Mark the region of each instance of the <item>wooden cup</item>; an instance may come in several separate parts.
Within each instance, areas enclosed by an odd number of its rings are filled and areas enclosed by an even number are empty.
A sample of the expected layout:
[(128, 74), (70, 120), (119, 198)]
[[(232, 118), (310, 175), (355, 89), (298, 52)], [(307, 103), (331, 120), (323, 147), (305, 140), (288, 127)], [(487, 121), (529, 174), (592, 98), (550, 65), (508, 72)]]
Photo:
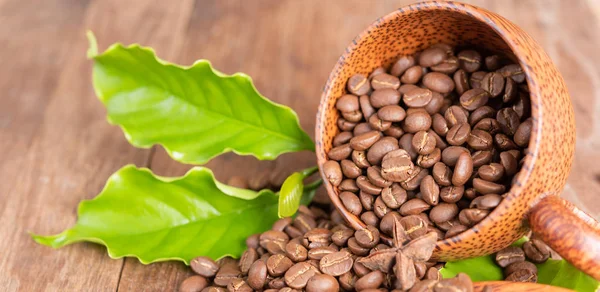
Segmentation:
[[(453, 2), (428, 2), (406, 6), (379, 19), (353, 40), (335, 66), (323, 91), (317, 116), (316, 135), (316, 150), (321, 176), (324, 177), (322, 166), (327, 160), (327, 153), (332, 147), (332, 139), (339, 131), (336, 124), (339, 115), (335, 108), (336, 99), (346, 93), (346, 80), (355, 73), (368, 74), (377, 67), (390, 65), (399, 55), (409, 55), (440, 42), (452, 45), (471, 45), (509, 56), (523, 67), (531, 94), (531, 106), (533, 125), (529, 146), (524, 164), (508, 194), (501, 204), (482, 221), (465, 232), (437, 243), (434, 258), (445, 261), (474, 257), (494, 253), (509, 245), (524, 235), (530, 228), (557, 252), (579, 269), (600, 280), (600, 228), (597, 222), (558, 196), (563, 188), (571, 167), (575, 142), (574, 114), (566, 86), (560, 74), (541, 46), (519, 27), (499, 15), (474, 6)], [(325, 179), (325, 186), (331, 200), (350, 225), (356, 229), (366, 226), (361, 220), (347, 211), (338, 197), (338, 191)]]

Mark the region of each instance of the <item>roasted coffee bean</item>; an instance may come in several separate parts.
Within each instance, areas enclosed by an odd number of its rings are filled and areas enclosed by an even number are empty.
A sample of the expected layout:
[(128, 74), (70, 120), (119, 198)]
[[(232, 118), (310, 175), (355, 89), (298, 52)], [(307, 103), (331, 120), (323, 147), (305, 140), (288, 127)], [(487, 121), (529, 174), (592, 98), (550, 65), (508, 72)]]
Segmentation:
[(524, 261), (520, 262), (516, 262), (509, 265), (504, 269), (504, 273), (505, 277), (506, 277), (515, 272), (519, 270), (524, 270), (522, 269), (528, 270), (535, 274), (536, 272), (537, 274), (537, 267), (532, 263), (527, 261)]
[(246, 242), (247, 248), (255, 248), (255, 249), (259, 248), (259, 238), (260, 234), (253, 234), (246, 239)]
[(518, 170), (518, 163), (516, 159), (513, 155), (508, 152), (503, 152), (501, 153), (500, 154), (500, 162), (504, 168), (505, 172), (506, 175), (510, 177), (516, 174)]
[(491, 71), (494, 71), (500, 68), (501, 61), (501, 57), (498, 55), (490, 55), (492, 56), (487, 56), (485, 59), (485, 64), (487, 69)]
[(369, 211), (373, 210), (374, 204), (375, 199), (373, 195), (368, 194), (362, 191), (359, 194), (359, 198), (362, 205), (364, 209), (365, 210)]
[(302, 289), (307, 285), (308, 280), (314, 276), (320, 273), (318, 269), (307, 262), (301, 262), (294, 265), (288, 269), (284, 276), (285, 282), (289, 287), (296, 289)]
[(341, 287), (345, 290), (350, 291), (354, 291), (354, 286), (357, 279), (357, 276), (352, 272), (348, 272), (344, 274), (342, 274), (339, 278), (339, 283)]
[(327, 180), (328, 181), (334, 186), (338, 186), (341, 182), (343, 177), (342, 175), (342, 171), (339, 163), (335, 161), (331, 160), (329, 160), (323, 164), (323, 171)]
[(375, 129), (371, 127), (369, 123), (360, 123), (356, 125), (353, 130), (353, 136), (357, 136), (370, 132), (374, 130)]
[(423, 107), (430, 103), (433, 98), (433, 92), (428, 89), (417, 87), (404, 94), (403, 100), (406, 105), (410, 107), (418, 108)]
[(375, 90), (383, 89), (387, 88), (398, 89), (400, 85), (400, 81), (398, 77), (384, 73), (380, 73), (382, 74), (378, 74), (372, 78), (371, 83), (371, 87)]
[(393, 212), (388, 212), (381, 220), (379, 227), (381, 232), (390, 236), (394, 235), (393, 234), (393, 230), (394, 222), (398, 220), (399, 221), (402, 217), (398, 212), (392, 211)]
[(363, 265), (360, 261), (365, 258), (361, 257), (357, 257), (355, 261), (354, 260), (353, 269), (352, 269), (354, 272), (358, 277), (361, 277), (371, 272), (371, 269), (370, 269)]
[(457, 146), (452, 146), (448, 147), (442, 151), (442, 162), (448, 166), (453, 167), (455, 166), (458, 160), (460, 155), (464, 153), (470, 154), (469, 150), (463, 147)]
[(410, 178), (412, 173), (414, 172), (415, 167), (410, 157), (406, 151), (402, 149), (399, 149), (388, 153), (385, 155), (382, 161), (381, 173), (382, 177), (389, 181), (396, 182), (403, 182)]
[(493, 194), (504, 193), (505, 189), (504, 185), (485, 180), (479, 178), (475, 178), (472, 183), (474, 188), (478, 193), (483, 194)]
[(232, 261), (226, 264), (225, 264), (220, 268), (215, 277), (213, 281), (217, 286), (226, 287), (229, 283), (235, 279), (240, 278), (242, 274), (241, 273), (235, 261)]
[(195, 258), (190, 262), (190, 266), (194, 272), (201, 276), (209, 278), (215, 276), (219, 269), (219, 267), (213, 260), (208, 257), (207, 257), (202, 256)]
[(386, 214), (392, 210), (383, 202), (383, 201), (381, 196), (377, 196), (373, 205), (373, 210), (376, 216), (380, 218), (382, 218)]
[(451, 170), (447, 165), (441, 162), (437, 162), (434, 166), (433, 168), (432, 175), (436, 183), (441, 186), (450, 186), (451, 184), (452, 171)]
[(480, 107), (485, 105), (490, 97), (490, 95), (487, 91), (482, 88), (475, 88), (467, 91), (460, 96), (460, 103), (462, 107), (470, 111), (472, 111)]
[(481, 89), (487, 91), (492, 98), (498, 97), (502, 93), (504, 89), (505, 83), (504, 78), (501, 73), (494, 72), (490, 72), (485, 75), (482, 81), (481, 85)]
[(494, 142), (497, 147), (501, 150), (514, 150), (518, 148), (516, 144), (506, 135), (501, 133), (499, 133), (494, 136)]
[(420, 88), (419, 86), (412, 84), (404, 84), (400, 86), (398, 90), (402, 95), (404, 95), (409, 92), (413, 90), (414, 89)]
[(388, 121), (385, 121), (379, 118), (380, 117), (376, 114), (372, 114), (368, 121), (370, 127), (378, 131), (384, 131), (388, 129), (392, 126), (392, 122)]
[(372, 184), (366, 176), (360, 176), (356, 179), (356, 183), (359, 189), (364, 192), (369, 194), (376, 195), (380, 194), (382, 189), (381, 187), (376, 186)]
[(357, 95), (347, 94), (339, 98), (336, 102), (336, 108), (341, 112), (354, 112), (359, 110), (359, 103)]
[(362, 113), (359, 111), (354, 111), (352, 112), (341, 112), (342, 116), (346, 121), (354, 123), (357, 123), (361, 121), (363, 117), (362, 118)]
[(243, 274), (247, 274), (253, 262), (257, 260), (259, 256), (256, 250), (252, 248), (248, 248), (250, 249), (245, 250), (241, 257), (240, 256), (239, 265), (240, 270)]
[(526, 259), (523, 251), (520, 247), (510, 246), (496, 253), (495, 259), (498, 265), (504, 268), (511, 264), (518, 262), (522, 262)]
[(312, 260), (318, 260), (322, 259), (326, 255), (334, 253), (334, 252), (338, 252), (338, 248), (332, 247), (326, 246), (328, 247), (321, 247), (313, 248), (308, 251), (308, 258)]
[(369, 150), (366, 155), (367, 160), (371, 165), (375, 165), (380, 164), (384, 156), (388, 153), (395, 150), (399, 149), (399, 144), (397, 138), (389, 137), (383, 137), (369, 148)]
[(531, 133), (532, 129), (532, 119), (530, 118), (525, 121), (519, 125), (515, 132), (514, 137), (514, 141), (518, 146), (523, 147), (527, 147), (529, 143)]
[(292, 261), (297, 262), (303, 261), (307, 259), (308, 253), (307, 249), (301, 244), (293, 241), (291, 241), (286, 244), (285, 249), (285, 255), (292, 260)]
[(497, 114), (496, 118), (500, 125), (502, 130), (506, 135), (510, 136), (514, 135), (520, 123), (520, 119), (516, 112), (511, 108), (504, 108), (499, 110)]
[(416, 62), (413, 56), (402, 56), (393, 64), (391, 69), (390, 71), (391, 75), (396, 76), (400, 76), (409, 68), (415, 65), (417, 63)]
[(505, 281), (519, 282), (523, 282), (536, 283), (537, 281), (537, 274), (534, 272), (530, 270), (526, 269), (522, 269), (514, 272), (509, 275), (505, 278)]
[(467, 140), (468, 145), (472, 148), (476, 150), (488, 150), (492, 148), (494, 140), (493, 139), (490, 133), (487, 132), (483, 130), (477, 129), (473, 129), (470, 133)]
[(372, 166), (367, 169), (367, 177), (372, 184), (378, 187), (384, 188), (388, 187), (392, 185), (392, 182), (385, 179), (381, 176), (381, 168), (378, 166)]
[(408, 191), (412, 191), (418, 189), (423, 178), (429, 175), (429, 171), (418, 166), (415, 166), (409, 177), (406, 181), (400, 183), (400, 184), (404, 189)]
[(439, 64), (447, 58), (447, 56), (446, 51), (441, 48), (437, 47), (429, 47), (429, 48), (423, 51), (419, 56), (419, 65), (423, 66), (424, 67), (431, 67)]
[(239, 279), (233, 279), (227, 286), (228, 291), (233, 292), (251, 292), (254, 290), (242, 279), (237, 278)]
[(432, 98), (431, 100), (424, 108), (427, 113), (431, 115), (435, 114), (440, 112), (441, 109), (444, 104), (444, 97), (440, 94), (436, 92), (432, 92)]
[(396, 209), (400, 207), (404, 203), (405, 203), (407, 199), (407, 192), (396, 183), (393, 183), (392, 185), (383, 189), (381, 195), (382, 200), (388, 207), (392, 209)]
[(269, 257), (266, 263), (268, 274), (274, 277), (275, 277), (283, 275), (293, 264), (292, 260), (289, 259), (289, 258), (282, 254), (276, 254)]
[(431, 126), (432, 120), (430, 115), (426, 111), (422, 110), (417, 112), (409, 113), (406, 117), (404, 121), (404, 130), (409, 133), (415, 133), (419, 131), (427, 131)]
[(497, 70), (502, 75), (507, 78), (509, 77), (515, 81), (516, 83), (520, 83), (524, 82), (525, 78), (525, 75), (521, 67), (517, 64), (511, 64), (503, 67)]
[(529, 97), (527, 94), (519, 93), (517, 98), (512, 107), (512, 108), (517, 114), (521, 119), (525, 118), (529, 116), (531, 111), (531, 102)]
[(470, 89), (468, 78), (466, 73), (464, 70), (460, 69), (461, 70), (456, 71), (453, 76), (453, 80), (455, 84), (455, 88), (458, 94), (461, 95)]
[(377, 114), (379, 118), (385, 121), (395, 122), (399, 122), (405, 119), (406, 115), (406, 114), (405, 110), (401, 107), (397, 105), (388, 105), (381, 108), (377, 111)]
[(428, 132), (429, 135), (433, 136), (436, 141), (436, 148), (442, 150), (448, 147), (448, 144), (437, 134), (432, 130), (430, 129)]
[[(431, 72), (424, 75), (422, 83), (428, 88), (433, 91), (441, 93), (449, 93), (454, 90), (455, 85), (452, 79), (447, 75), (442, 73), (436, 72)], [(406, 95), (405, 98), (406, 100)]]
[(305, 233), (316, 227), (316, 221), (312, 217), (304, 215), (305, 214), (298, 214), (294, 220), (293, 221), (292, 225), (297, 228), (302, 232)]
[(455, 146), (459, 146), (465, 143), (469, 137), (469, 135), (471, 131), (469, 124), (465, 123), (461, 123), (454, 125), (448, 132), (446, 136), (446, 141), (451, 145)]
[(550, 256), (550, 248), (544, 243), (538, 239), (532, 239), (523, 245), (523, 249), (525, 254), (528, 259), (535, 263), (544, 263)]
[(437, 65), (430, 67), (431, 70), (437, 72), (448, 74), (452, 74), (453, 73), (457, 70), (459, 69), (459, 62), (458, 58), (453, 56), (449, 56), (448, 58)]
[(396, 139), (400, 138), (404, 133), (404, 132), (401, 127), (393, 124), (388, 129), (383, 132), (386, 136), (392, 137)]
[(487, 181), (494, 182), (496, 182), (501, 179), (504, 175), (504, 168), (501, 164), (497, 163), (492, 163), (488, 165), (484, 165), (479, 168), (478, 173), (479, 177)]
[(473, 209), (464, 209), (460, 212), (459, 217), (460, 223), (469, 226), (471, 226), (479, 222), (489, 214), (489, 211), (487, 210), (476, 209), (472, 208)]
[[(418, 215), (409, 215), (399, 220), (399, 222), (402, 226), (406, 233), (409, 239), (415, 239), (425, 235), (427, 232), (427, 223)], [(428, 218), (427, 215), (423, 217)]]
[(518, 91), (517, 84), (510, 78), (506, 78), (505, 81), (505, 86), (503, 96), (502, 94), (502, 99), (504, 103), (508, 103), (512, 102), (516, 99), (518, 95)]
[(463, 196), (464, 192), (464, 187), (462, 186), (449, 186), (441, 188), (440, 192), (440, 196), (441, 200), (447, 203), (455, 203), (459, 201)]
[(452, 184), (455, 186), (461, 186), (465, 184), (470, 178), (473, 172), (473, 162), (471, 156), (468, 152), (466, 153), (463, 152), (457, 159), (452, 178)]
[[(367, 155), (365, 151), (361, 151), (353, 150), (351, 157), (352, 161), (360, 168), (367, 168), (371, 166), (367, 159)], [(340, 170), (341, 172), (341, 167)]]
[(359, 191), (358, 186), (357, 188), (355, 180), (349, 179), (345, 179), (340, 183), (339, 187), (338, 187), (340, 191), (344, 191), (355, 192)]
[(496, 119), (489, 118), (485, 118), (480, 121), (474, 126), (473, 125), (473, 129), (477, 129), (488, 132), (492, 135), (493, 135), (500, 131), (501, 127), (499, 123)]
[(417, 159), (417, 165), (418, 165), (424, 168), (430, 168), (434, 166), (435, 164), (441, 160), (441, 151), (439, 148), (435, 148), (432, 153), (424, 155), (419, 155)]
[(381, 133), (378, 131), (372, 131), (353, 137), (350, 141), (350, 145), (352, 149), (362, 151), (362, 150), (366, 150), (370, 147), (381, 138)]
[(449, 238), (457, 235), (467, 230), (468, 228), (467, 226), (458, 224), (460, 225), (456, 225), (452, 226), (447, 232), (446, 231), (445, 238)]
[(459, 60), (459, 64), (461, 69), (465, 70), (466, 72), (471, 73), (477, 71), (481, 67), (482, 59), (481, 55), (477, 51), (471, 50), (464, 50), (460, 52), (459, 52), (457, 56)]
[[(302, 236), (304, 234), (299, 229), (295, 227), (290, 225), (291, 226), (287, 226), (284, 231), (290, 238), (294, 238)], [(258, 249), (258, 250), (260, 254), (260, 249)]]
[(429, 132), (424, 131), (420, 131), (416, 133), (415, 133), (412, 140), (412, 145), (413, 147), (419, 154), (424, 155), (432, 153), (434, 151), (436, 144), (435, 138), (432, 136), (427, 133)]
[(184, 292), (199, 292), (209, 285), (209, 281), (205, 278), (201, 276), (195, 275), (190, 277), (189, 277), (182, 282), (179, 288), (179, 291)]
[(452, 219), (458, 215), (459, 210), (456, 204), (447, 203), (443, 202), (434, 207), (430, 210), (429, 217), (434, 223), (440, 223), (448, 221)]
[(333, 139), (333, 146), (335, 147), (348, 143), (353, 136), (354, 135), (350, 132), (348, 132), (344, 131), (337, 134)]
[(362, 174), (362, 170), (353, 162), (350, 160), (343, 160), (340, 162), (341, 166), (341, 170), (345, 177), (354, 179), (355, 178), (356, 178)]
[(405, 133), (399, 140), (399, 147), (407, 152), (412, 160), (414, 160), (418, 155), (417, 151), (412, 146), (412, 140), (414, 136), (414, 135), (410, 133)]
[(358, 197), (354, 194), (350, 192), (344, 191), (346, 192), (341, 192), (339, 196), (342, 203), (347, 210), (351, 213), (357, 216), (359, 216), (362, 210), (362, 206), (360, 201)]
[(400, 101), (401, 96), (400, 92), (394, 89), (390, 88), (385, 88), (378, 90), (374, 91), (370, 96), (370, 104), (375, 108), (380, 108), (387, 105), (397, 105)]
[(470, 114), (469, 119), (469, 124), (472, 126), (476, 125), (478, 122), (485, 118), (493, 118), (496, 116), (496, 112), (492, 107), (488, 106), (483, 106), (476, 109)]
[(372, 248), (376, 246), (379, 242), (380, 238), (379, 230), (376, 227), (372, 226), (367, 226), (364, 228), (360, 229), (356, 231), (354, 235), (358, 244), (366, 248)]
[(374, 79), (372, 78), (380, 74), (386, 73), (386, 69), (385, 68), (380, 66), (380, 67), (375, 68), (369, 75), (368, 78), (370, 80)]
[(400, 79), (400, 81), (404, 84), (415, 84), (419, 82), (423, 74), (423, 68), (420, 66), (416, 65), (409, 68), (403, 73)]
[(472, 153), (473, 167), (476, 168), (480, 167), (491, 162), (493, 157), (493, 152), (488, 150), (480, 150)]
[(339, 146), (338, 146), (331, 149), (328, 153), (328, 157), (333, 160), (339, 161), (344, 159), (350, 156), (352, 149), (349, 144), (344, 144)]
[(379, 224), (379, 218), (374, 212), (370, 211), (366, 212), (363, 212), (360, 217), (361, 221), (368, 225), (378, 226)]
[(463, 273), (459, 273), (456, 277), (447, 279), (443, 279), (438, 282), (434, 287), (434, 291), (473, 291), (473, 283), (469, 277), (469, 276)]
[(422, 199), (430, 205), (434, 206), (438, 204), (439, 200), (439, 197), (440, 189), (434, 179), (431, 175), (427, 175), (421, 182), (420, 188)]
[(368, 254), (369, 253), (369, 249), (367, 248), (365, 248), (359, 245), (355, 237), (351, 237), (347, 242), (348, 248), (353, 254), (360, 256), (364, 256)]
[(368, 120), (369, 117), (375, 113), (375, 110), (371, 104), (370, 99), (369, 101), (369, 96), (365, 95), (363, 95), (359, 97), (359, 103), (362, 114), (364, 118)]
[(430, 209), (431, 207), (428, 203), (421, 199), (415, 198), (411, 199), (406, 202), (400, 207), (399, 211), (402, 216), (415, 215), (416, 215)]
[(339, 291), (339, 285), (337, 280), (333, 276), (325, 274), (318, 274), (314, 276), (307, 282), (306, 289), (307, 292), (335, 292)]
[(362, 277), (357, 280), (354, 286), (357, 291), (362, 291), (362, 290), (378, 288), (383, 282), (385, 278), (385, 276), (382, 272), (377, 270), (370, 273)]
[(502, 196), (495, 194), (488, 194), (476, 198), (471, 202), (470, 207), (471, 208), (475, 208), (479, 209), (488, 210), (492, 209), (499, 205), (502, 200)]
[(371, 90), (367, 77), (361, 74), (356, 74), (349, 78), (349, 79), (347, 83), (347, 89), (353, 94), (358, 96), (366, 94)]
[(286, 285), (285, 281), (283, 278), (279, 277), (271, 280), (268, 282), (267, 286), (272, 289), (277, 289), (275, 290), (279, 291), (279, 289), (283, 289)]
[(330, 230), (323, 228), (314, 228), (304, 234), (303, 238), (308, 242), (307, 248), (311, 249), (318, 247), (324, 247), (328, 246), (331, 242), (331, 237), (332, 233)]
[(452, 127), (457, 124), (462, 123), (467, 123), (468, 121), (468, 114), (465, 110), (458, 106), (452, 105), (454, 106), (451, 106), (445, 111), (444, 116), (445, 120), (447, 121), (448, 127)]

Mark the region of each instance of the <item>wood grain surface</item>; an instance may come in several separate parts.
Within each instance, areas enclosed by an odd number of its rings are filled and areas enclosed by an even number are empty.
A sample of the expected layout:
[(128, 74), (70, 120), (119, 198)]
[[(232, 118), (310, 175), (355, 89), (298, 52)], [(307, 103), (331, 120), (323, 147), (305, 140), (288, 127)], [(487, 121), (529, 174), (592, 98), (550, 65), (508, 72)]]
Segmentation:
[[(182, 263), (161, 263), (144, 266), (134, 259), (109, 259), (103, 246), (92, 244), (76, 244), (57, 250), (35, 244), (27, 233), (54, 234), (74, 224), (79, 200), (92, 198), (99, 192), (109, 175), (127, 163), (150, 167), (160, 175), (182, 175), (190, 166), (172, 162), (162, 149), (140, 150), (130, 146), (118, 128), (107, 124), (103, 105), (95, 98), (91, 83), (91, 63), (85, 57), (87, 45), (85, 29), (94, 30), (102, 50), (113, 42), (138, 43), (155, 48), (161, 58), (185, 65), (201, 58), (210, 59), (216, 68), (227, 73), (244, 72), (252, 76), (259, 91), (274, 101), (290, 106), (299, 114), (303, 128), (313, 136), (314, 119), (321, 90), (337, 58), (352, 39), (376, 18), (414, 1), (274, 0), (147, 1), (143, 0), (0, 0), (0, 91), (0, 268), (0, 291), (173, 291), (189, 272)], [(600, 46), (600, 3), (595, 0), (495, 1), (468, 1), (499, 13), (519, 25), (542, 44), (563, 74), (572, 97), (576, 113), (577, 137), (575, 164), (563, 196), (600, 220), (600, 206), (596, 192), (600, 185), (600, 60), (597, 50)], [(224, 181), (231, 175), (250, 175), (239, 171), (265, 169), (289, 171), (314, 164), (315, 160), (311, 153), (285, 154), (274, 162), (259, 162), (252, 158), (225, 154), (207, 164)]]

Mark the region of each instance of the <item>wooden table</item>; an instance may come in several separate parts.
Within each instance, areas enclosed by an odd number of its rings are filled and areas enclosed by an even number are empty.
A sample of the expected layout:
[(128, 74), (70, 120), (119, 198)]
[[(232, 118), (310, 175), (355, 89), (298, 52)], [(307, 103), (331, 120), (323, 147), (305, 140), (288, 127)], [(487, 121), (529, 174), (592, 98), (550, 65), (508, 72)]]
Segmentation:
[[(299, 112), (303, 128), (312, 135), (316, 110), (322, 86), (338, 57), (353, 37), (378, 17), (412, 1), (347, 1), (213, 0), (209, 1), (55, 0), (0, 0), (0, 93), (0, 151), (2, 155), (0, 165), (0, 291), (173, 291), (189, 272), (182, 263), (163, 263), (144, 266), (134, 259), (109, 259), (104, 247), (93, 244), (76, 244), (57, 250), (35, 244), (26, 232), (46, 234), (56, 233), (74, 224), (79, 200), (92, 198), (99, 192), (109, 175), (127, 163), (150, 167), (160, 175), (182, 175), (189, 167), (171, 161), (162, 149), (140, 150), (130, 146), (119, 129), (106, 123), (104, 108), (94, 95), (90, 80), (92, 63), (85, 58), (86, 46), (85, 29), (94, 30), (102, 49), (114, 42), (138, 43), (155, 48), (161, 58), (185, 65), (201, 58), (210, 59), (217, 69), (227, 73), (242, 71), (253, 77), (257, 87), (266, 96)], [(600, 187), (600, 89), (599, 24), (600, 6), (595, 0), (565, 1), (468, 1), (499, 13), (521, 26), (539, 41), (557, 64), (569, 86), (577, 116), (577, 151), (574, 168), (563, 195), (599, 219), (600, 207), (595, 190)], [(258, 163), (255, 159), (225, 155), (208, 163), (221, 180), (239, 172), (239, 163), (246, 164), (245, 169), (268, 168), (283, 169), (298, 168), (315, 163), (311, 153), (286, 155), (275, 162)]]

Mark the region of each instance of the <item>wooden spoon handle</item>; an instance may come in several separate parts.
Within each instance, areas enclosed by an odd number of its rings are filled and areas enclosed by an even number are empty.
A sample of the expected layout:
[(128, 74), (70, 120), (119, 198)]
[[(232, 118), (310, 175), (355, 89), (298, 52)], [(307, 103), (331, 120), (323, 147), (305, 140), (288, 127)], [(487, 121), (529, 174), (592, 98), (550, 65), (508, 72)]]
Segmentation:
[(589, 215), (577, 208), (569, 202), (556, 196), (549, 196), (544, 198), (532, 208), (529, 218), (531, 229), (537, 235), (547, 244), (566, 260), (582, 271), (600, 281), (600, 224)]

